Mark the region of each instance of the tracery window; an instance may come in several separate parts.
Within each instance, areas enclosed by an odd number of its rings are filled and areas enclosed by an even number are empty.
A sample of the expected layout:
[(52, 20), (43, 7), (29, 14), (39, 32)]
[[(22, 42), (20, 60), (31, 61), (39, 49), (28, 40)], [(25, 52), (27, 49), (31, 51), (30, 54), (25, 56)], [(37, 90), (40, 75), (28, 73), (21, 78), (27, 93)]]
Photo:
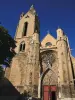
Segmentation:
[(20, 51), (24, 51), (25, 49), (25, 43), (23, 41), (20, 45)]
[(56, 56), (54, 52), (52, 51), (46, 51), (48, 52), (43, 52), (41, 55), (42, 63), (43, 61), (46, 65), (46, 67), (49, 67), (50, 65), (50, 68), (55, 61), (56, 60)]

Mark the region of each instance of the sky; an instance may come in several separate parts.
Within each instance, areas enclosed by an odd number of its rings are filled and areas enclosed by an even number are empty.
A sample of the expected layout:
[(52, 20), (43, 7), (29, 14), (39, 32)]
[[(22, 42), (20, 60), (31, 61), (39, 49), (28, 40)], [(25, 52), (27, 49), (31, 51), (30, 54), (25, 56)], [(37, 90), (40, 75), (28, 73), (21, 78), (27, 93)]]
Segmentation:
[(50, 33), (50, 34), (54, 36), (56, 39), (56, 31), (58, 27), (62, 28), (67, 36), (68, 36), (71, 49), (72, 49), (72, 55), (75, 56), (75, 0), (0, 0), (0, 19), (1, 25), (2, 25), (6, 28), (8, 29), (9, 33), (12, 37), (14, 37), (17, 25), (19, 21), (20, 15), (23, 11), (25, 13), (30, 9), (31, 5), (35, 5), (34, 6), (38, 14), (40, 22), (40, 40), (42, 40), (47, 33), (48, 29)]

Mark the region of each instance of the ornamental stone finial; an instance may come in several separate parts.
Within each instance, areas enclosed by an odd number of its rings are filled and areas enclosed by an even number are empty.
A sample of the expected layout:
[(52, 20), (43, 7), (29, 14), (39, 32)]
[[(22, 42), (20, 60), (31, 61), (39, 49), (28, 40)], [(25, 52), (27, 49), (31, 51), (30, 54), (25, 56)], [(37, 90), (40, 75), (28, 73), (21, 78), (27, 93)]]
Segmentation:
[(34, 5), (31, 5), (30, 9), (34, 9)]

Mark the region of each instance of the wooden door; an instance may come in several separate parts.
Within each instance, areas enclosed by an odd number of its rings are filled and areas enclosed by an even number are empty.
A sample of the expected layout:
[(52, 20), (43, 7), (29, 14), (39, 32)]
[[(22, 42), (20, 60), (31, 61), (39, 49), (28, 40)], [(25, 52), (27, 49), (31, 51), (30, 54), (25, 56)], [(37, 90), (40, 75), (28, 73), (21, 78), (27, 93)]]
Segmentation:
[(43, 88), (43, 100), (56, 100), (56, 86), (52, 86), (44, 85)]

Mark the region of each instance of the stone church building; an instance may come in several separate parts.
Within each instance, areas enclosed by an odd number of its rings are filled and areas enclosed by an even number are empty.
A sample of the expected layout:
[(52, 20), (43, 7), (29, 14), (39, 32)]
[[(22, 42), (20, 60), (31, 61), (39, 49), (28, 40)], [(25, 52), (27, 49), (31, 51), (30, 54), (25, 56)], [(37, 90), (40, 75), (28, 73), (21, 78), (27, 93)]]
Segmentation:
[(20, 19), (18, 24), (17, 27), (15, 36), (16, 46), (15, 50), (16, 54), (13, 58), (9, 68), (6, 69), (5, 76), (13, 85), (20, 93), (24, 93), (25, 92), (29, 93), (32, 97), (41, 98), (43, 99), (41, 100), (75, 100), (75, 59), (71, 54), (71, 52), (69, 43), (68, 38), (65, 34), (63, 30), (60, 28), (59, 27), (56, 31), (57, 35), (57, 38), (55, 38), (52, 36), (51, 36), (49, 32), (47, 34), (41, 42), (40, 41), (39, 36), (40, 38), (40, 24), (38, 16), (33, 6), (31, 6), (29, 10), (26, 14), (22, 13), (20, 16)]

